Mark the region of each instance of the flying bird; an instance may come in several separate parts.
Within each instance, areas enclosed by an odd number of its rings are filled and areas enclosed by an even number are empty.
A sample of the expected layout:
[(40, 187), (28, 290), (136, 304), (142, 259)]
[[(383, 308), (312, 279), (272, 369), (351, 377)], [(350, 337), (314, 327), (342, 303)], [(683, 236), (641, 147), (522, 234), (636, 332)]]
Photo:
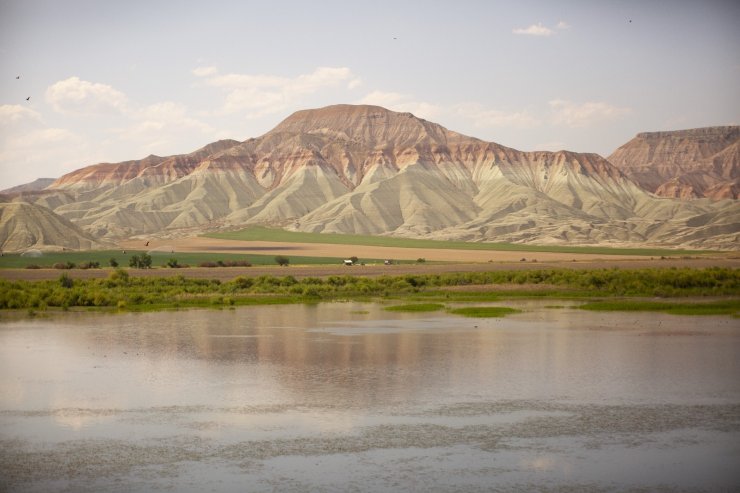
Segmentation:
[(149, 246), (149, 243), (151, 242), (147, 241), (145, 245), (145, 246)]
[(30, 101), (31, 96), (30, 98), (30, 96), (26, 98), (26, 101)]
[(16, 76), (16, 79), (20, 79), (20, 76)]

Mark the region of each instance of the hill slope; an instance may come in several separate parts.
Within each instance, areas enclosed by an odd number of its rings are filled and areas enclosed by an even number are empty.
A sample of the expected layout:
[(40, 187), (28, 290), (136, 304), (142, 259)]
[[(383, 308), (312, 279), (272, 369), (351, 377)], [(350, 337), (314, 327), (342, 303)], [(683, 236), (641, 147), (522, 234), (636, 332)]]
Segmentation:
[(45, 249), (50, 247), (74, 249), (90, 249), (102, 247), (101, 243), (97, 241), (74, 224), (43, 207), (36, 205), (20, 202), (0, 203), (0, 250), (7, 251), (21, 251), (31, 248)]
[(643, 188), (663, 197), (686, 198), (707, 197), (717, 199), (729, 198), (737, 199), (740, 191), (740, 126), (724, 126), (665, 132), (640, 133), (633, 139), (616, 150), (608, 159)]
[(338, 105), (294, 113), (265, 135), (242, 142), (220, 141), (188, 154), (169, 157), (149, 156), (143, 160), (90, 166), (61, 177), (43, 193), (33, 196), (36, 203), (49, 207), (96, 237), (112, 238), (139, 235), (183, 235), (253, 224), (269, 224), (303, 231), (352, 233), (465, 240), (565, 244), (646, 244), (735, 247), (740, 226), (740, 209), (735, 201), (680, 201), (657, 197), (643, 190), (617, 167), (598, 155), (567, 152), (523, 152), (449, 131), (438, 124), (375, 106)]

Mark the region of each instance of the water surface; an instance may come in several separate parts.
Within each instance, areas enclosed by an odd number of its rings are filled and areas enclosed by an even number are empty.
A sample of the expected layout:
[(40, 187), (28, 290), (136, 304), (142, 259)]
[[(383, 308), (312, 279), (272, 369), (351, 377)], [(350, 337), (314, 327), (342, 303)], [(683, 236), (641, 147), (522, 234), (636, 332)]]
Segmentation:
[(536, 302), (516, 302), (524, 313), (501, 319), (472, 319), (439, 314), (407, 314), (384, 311), (379, 304), (339, 303), (242, 308), (222, 311), (185, 311), (136, 314), (73, 314), (0, 323), (0, 489), (15, 491), (533, 491), (726, 491), (740, 488), (740, 326), (731, 317), (682, 317), (658, 314), (593, 313)]

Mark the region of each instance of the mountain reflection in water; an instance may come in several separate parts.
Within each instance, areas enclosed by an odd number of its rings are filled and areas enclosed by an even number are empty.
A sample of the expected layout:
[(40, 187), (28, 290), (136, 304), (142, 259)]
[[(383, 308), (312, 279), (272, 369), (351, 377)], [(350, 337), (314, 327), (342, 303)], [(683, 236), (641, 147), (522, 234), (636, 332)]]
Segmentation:
[(0, 324), (0, 458), (2, 490), (92, 490), (100, 491), (168, 489), (193, 492), (206, 487), (224, 491), (302, 490), (495, 489), (515, 491), (544, 485), (595, 490), (732, 488), (737, 486), (740, 397), (740, 336), (736, 320), (729, 317), (680, 317), (656, 314), (593, 313), (526, 300), (514, 303), (525, 312), (502, 319), (468, 319), (439, 313), (413, 314), (384, 311), (380, 304), (337, 303), (132, 314), (67, 314)]

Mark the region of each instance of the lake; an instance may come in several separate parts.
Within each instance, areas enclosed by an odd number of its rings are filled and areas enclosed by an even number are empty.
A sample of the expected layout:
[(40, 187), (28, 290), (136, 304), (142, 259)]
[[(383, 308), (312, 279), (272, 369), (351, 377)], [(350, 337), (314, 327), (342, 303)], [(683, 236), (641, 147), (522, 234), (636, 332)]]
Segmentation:
[(0, 490), (42, 492), (219, 491), (737, 491), (740, 487), (740, 321), (729, 317), (694, 317), (644, 313), (599, 313), (577, 310), (567, 302), (517, 301), (505, 303), (524, 312), (497, 319), (462, 318), (441, 312), (419, 314), (388, 312), (379, 304), (354, 302), (125, 314), (68, 313), (14, 320), (6, 316), (0, 325)]

